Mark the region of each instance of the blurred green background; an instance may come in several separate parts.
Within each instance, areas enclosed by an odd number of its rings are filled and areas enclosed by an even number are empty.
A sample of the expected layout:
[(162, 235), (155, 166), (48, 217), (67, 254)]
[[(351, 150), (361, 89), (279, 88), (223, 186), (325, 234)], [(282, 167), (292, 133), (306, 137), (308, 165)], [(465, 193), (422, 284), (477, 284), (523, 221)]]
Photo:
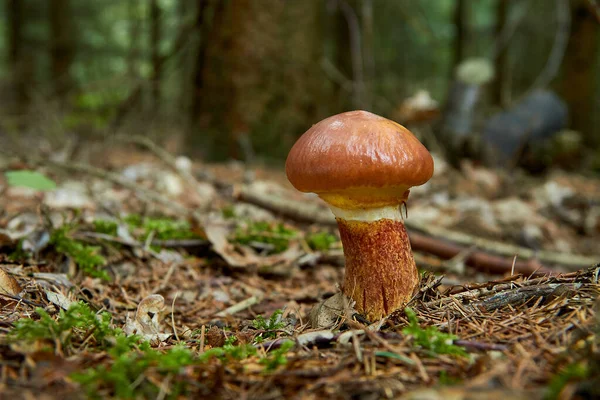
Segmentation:
[[(568, 128), (578, 132), (590, 150), (600, 144), (600, 6), (592, 0), (159, 0), (2, 0), (0, 55), (0, 134), (38, 135), (60, 141), (66, 135), (99, 138), (116, 133), (146, 134), (174, 148), (205, 159), (282, 160), (297, 137), (321, 118), (347, 110), (364, 109), (410, 124), (412, 119), (401, 111), (404, 100), (425, 89), (443, 114), (457, 65), (471, 58), (485, 59), (493, 69), (493, 78), (483, 84), (476, 112), (481, 121), (504, 109), (510, 109), (533, 88), (540, 87), (556, 92), (569, 109)], [(426, 121), (437, 133), (440, 118)], [(474, 136), (483, 125), (473, 124)]]

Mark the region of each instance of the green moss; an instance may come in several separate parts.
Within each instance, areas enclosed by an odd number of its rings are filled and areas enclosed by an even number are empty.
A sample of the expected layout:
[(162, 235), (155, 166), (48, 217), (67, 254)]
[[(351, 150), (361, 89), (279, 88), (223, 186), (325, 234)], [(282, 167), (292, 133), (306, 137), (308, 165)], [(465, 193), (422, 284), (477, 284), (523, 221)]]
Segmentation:
[(566, 366), (550, 380), (549, 384), (544, 395), (544, 400), (551, 400), (560, 398), (560, 394), (567, 384), (574, 381), (578, 381), (587, 378), (589, 374), (589, 369), (587, 365), (583, 363), (573, 363)]
[(255, 243), (262, 243), (272, 245), (273, 249), (268, 252), (272, 254), (280, 253), (286, 250), (289, 246), (289, 242), (298, 235), (295, 230), (287, 228), (283, 223), (273, 224), (268, 222), (260, 221), (256, 222), (252, 222), (244, 227), (238, 227), (232, 239), (233, 242), (248, 245)]
[(122, 331), (111, 328), (110, 323), (112, 316), (108, 313), (96, 314), (88, 305), (82, 302), (76, 302), (71, 305), (67, 311), (61, 310), (55, 320), (42, 308), (37, 308), (36, 312), (40, 317), (37, 321), (26, 317), (15, 322), (14, 327), (8, 334), (8, 341), (13, 342), (23, 342), (32, 343), (38, 341), (46, 341), (50, 344), (60, 343), (62, 351), (70, 348), (75, 341), (85, 337), (93, 337), (98, 344), (108, 344), (108, 337), (122, 335)]
[(286, 323), (280, 319), (283, 311), (278, 309), (267, 319), (260, 315), (259, 315), (252, 321), (252, 325), (255, 329), (263, 331), (257, 337), (258, 341), (265, 339), (269, 339), (277, 337), (277, 331), (285, 327)]
[(439, 384), (445, 386), (450, 386), (460, 384), (462, 381), (462, 379), (449, 375), (447, 371), (446, 370), (442, 370), (441, 372), (440, 370), (439, 380)]
[(112, 236), (118, 236), (118, 222), (102, 219), (97, 219), (93, 221), (94, 229), (96, 232)]
[(106, 264), (106, 259), (99, 253), (102, 247), (90, 245), (78, 240), (69, 237), (70, 232), (75, 228), (71, 225), (65, 225), (52, 232), (50, 242), (58, 252), (71, 257), (81, 270), (87, 275), (109, 281), (110, 277), (106, 271), (100, 268)]
[(270, 352), (267, 357), (261, 358), (259, 361), (260, 364), (264, 365), (265, 369), (265, 372), (271, 372), (275, 370), (280, 366), (282, 366), (286, 364), (288, 360), (286, 356), (287, 352), (294, 347), (295, 343), (291, 340), (286, 340), (288, 341), (283, 342), (279, 348)]
[(325, 251), (329, 249), (337, 240), (336, 236), (327, 232), (318, 232), (316, 233), (309, 234), (306, 236), (306, 240), (310, 248), (317, 251)]
[(222, 216), (226, 219), (230, 219), (235, 218), (236, 215), (234, 207), (229, 205), (230, 206), (226, 206), (221, 209)]
[(135, 230), (141, 230), (141, 233), (137, 239), (144, 241), (152, 234), (154, 239), (167, 240), (190, 239), (199, 237), (195, 233), (191, 231), (191, 227), (187, 221), (167, 218), (160, 218), (142, 217), (132, 213), (125, 218), (126, 223)]
[[(71, 378), (82, 385), (90, 398), (104, 398), (109, 394), (119, 398), (135, 398), (140, 397), (155, 398), (160, 391), (154, 380), (149, 380), (149, 371), (162, 376), (175, 376), (180, 373), (183, 367), (193, 365), (196, 361), (192, 352), (184, 347), (176, 346), (165, 352), (154, 350), (145, 342), (133, 351), (120, 352), (116, 350), (122, 346), (116, 346), (107, 353), (112, 357), (112, 362), (108, 365), (102, 365), (72, 374)], [(185, 393), (186, 382), (174, 380), (170, 386), (169, 398), (174, 398)]]
[(451, 334), (441, 332), (435, 327), (420, 328), (417, 317), (414, 311), (407, 307), (405, 308), (405, 312), (409, 320), (409, 325), (403, 329), (403, 333), (412, 337), (415, 345), (420, 347), (433, 356), (440, 354), (447, 354), (459, 356), (467, 356), (466, 351), (462, 347), (454, 345), (453, 342), (457, 337)]
[(23, 250), (22, 245), (23, 239), (20, 239), (17, 243), (15, 250), (8, 255), (9, 260), (17, 262), (19, 261), (26, 260), (28, 259), (29, 255), (26, 251)]

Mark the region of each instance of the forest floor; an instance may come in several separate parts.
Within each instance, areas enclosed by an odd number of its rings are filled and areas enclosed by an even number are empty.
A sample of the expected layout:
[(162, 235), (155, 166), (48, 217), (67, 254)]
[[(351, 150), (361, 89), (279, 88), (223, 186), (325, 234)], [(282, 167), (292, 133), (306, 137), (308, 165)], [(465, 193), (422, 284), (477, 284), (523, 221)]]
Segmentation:
[(589, 398), (600, 396), (600, 326), (597, 317), (600, 265), (600, 180), (558, 171), (539, 177), (493, 171), (465, 162), (456, 170), (437, 158), (433, 181), (411, 191), (406, 222), (421, 277), (420, 289), (406, 308), (370, 325), (357, 314), (333, 315), (331, 326), (313, 327), (312, 307), (337, 293), (343, 278), (343, 255), (333, 217), (317, 197), (296, 192), (287, 182), (283, 169), (247, 168), (238, 163), (207, 165), (172, 156), (142, 138), (137, 145), (105, 153), (95, 165), (38, 159), (25, 162), (0, 158), (0, 392), (3, 398), (153, 398), (202, 397), (233, 399), (322, 398), (490, 399)]

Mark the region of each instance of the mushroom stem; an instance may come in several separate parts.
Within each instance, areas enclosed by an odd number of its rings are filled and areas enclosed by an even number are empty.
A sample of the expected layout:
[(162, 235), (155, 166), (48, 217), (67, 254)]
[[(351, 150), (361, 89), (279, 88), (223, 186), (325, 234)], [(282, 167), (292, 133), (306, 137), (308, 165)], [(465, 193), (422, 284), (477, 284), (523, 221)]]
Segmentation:
[(400, 308), (410, 300), (419, 282), (419, 275), (412, 253), (408, 236), (398, 206), (373, 209), (353, 210), (344, 210), (331, 207), (336, 216), (345, 255), (346, 269), (343, 290), (344, 294), (356, 302), (355, 309), (373, 321), (381, 318)]

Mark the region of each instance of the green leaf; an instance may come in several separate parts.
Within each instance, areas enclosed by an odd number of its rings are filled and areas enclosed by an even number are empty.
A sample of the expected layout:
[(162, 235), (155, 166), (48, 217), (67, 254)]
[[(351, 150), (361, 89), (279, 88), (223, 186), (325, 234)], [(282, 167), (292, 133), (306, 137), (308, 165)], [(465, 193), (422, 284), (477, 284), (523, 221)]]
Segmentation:
[(53, 190), (57, 186), (55, 182), (39, 172), (28, 170), (20, 170), (16, 171), (10, 171), (4, 172), (10, 186), (17, 187), (25, 187), (42, 191)]
[(415, 361), (405, 356), (403, 356), (399, 354), (387, 351), (377, 351), (376, 353), (375, 351), (375, 356), (388, 358), (395, 359), (399, 360), (408, 365), (414, 365)]

